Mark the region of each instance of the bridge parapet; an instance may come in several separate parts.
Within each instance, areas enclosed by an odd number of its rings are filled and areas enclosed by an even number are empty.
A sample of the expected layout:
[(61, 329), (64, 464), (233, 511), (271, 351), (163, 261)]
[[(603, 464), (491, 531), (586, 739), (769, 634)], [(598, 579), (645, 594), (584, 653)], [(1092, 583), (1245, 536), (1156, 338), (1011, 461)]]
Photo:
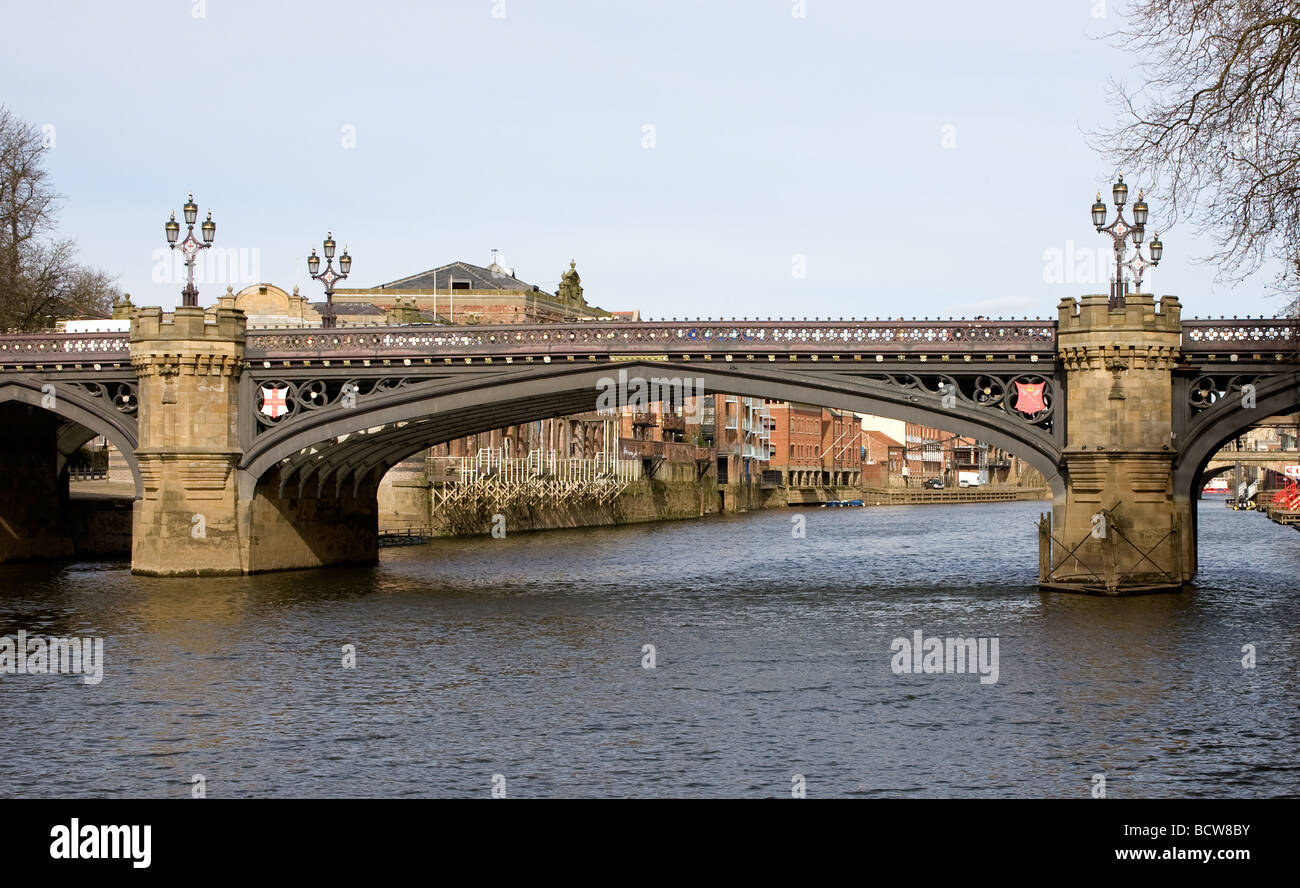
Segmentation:
[[(838, 322), (799, 321), (629, 322), (528, 325), (448, 326), (418, 325), (364, 328), (259, 330), (246, 336), (249, 359), (355, 357), (362, 358), (424, 357), (434, 354), (623, 354), (744, 352), (817, 353), (878, 351), (887, 354), (1055, 353), (1057, 335), (1080, 323), (1083, 315), (1074, 299), (1062, 300), (1060, 323), (1048, 320), (939, 321), (933, 320)], [(1300, 320), (1281, 318), (1230, 318), (1181, 320), (1182, 350), (1196, 359), (1242, 353), (1254, 359), (1294, 360), (1300, 343)], [(0, 334), (0, 368), (124, 363), (130, 358), (130, 333), (68, 333)], [(1173, 324), (1175, 297), (1164, 297), (1161, 313), (1150, 312), (1138, 297), (1131, 297), (1122, 320), (1159, 325)], [(200, 339), (226, 335), (217, 323), (194, 331)], [(143, 311), (140, 323), (160, 330), (165, 321), (151, 314)], [(1091, 306), (1093, 314), (1104, 307)]]
[(1189, 361), (1216, 360), (1221, 356), (1229, 360), (1235, 360), (1238, 354), (1247, 354), (1252, 360), (1271, 359), (1276, 362), (1296, 360), (1300, 342), (1300, 320), (1291, 318), (1251, 319), (1232, 318), (1204, 319), (1196, 318), (1182, 321), (1182, 350)]
[(260, 331), (247, 335), (249, 359), (340, 357), (402, 358), (435, 355), (625, 354), (629, 355), (751, 353), (807, 354), (872, 351), (890, 354), (994, 353), (1055, 354), (1056, 326), (1051, 320), (944, 321), (927, 319), (900, 321), (756, 321), (742, 320), (630, 322), (594, 322), (571, 324), (455, 326), (404, 326), (360, 329)]
[(77, 334), (55, 333), (0, 334), (0, 365), (7, 369), (32, 367), (65, 363), (73, 364), (124, 363), (129, 362), (129, 336), (125, 333), (95, 333)]

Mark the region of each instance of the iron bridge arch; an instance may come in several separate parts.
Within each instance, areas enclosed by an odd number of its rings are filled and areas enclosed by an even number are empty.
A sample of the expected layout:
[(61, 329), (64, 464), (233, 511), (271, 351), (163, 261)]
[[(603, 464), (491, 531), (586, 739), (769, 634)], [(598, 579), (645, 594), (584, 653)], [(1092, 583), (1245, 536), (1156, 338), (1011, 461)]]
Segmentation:
[[(737, 361), (559, 361), (522, 364), (452, 365), (411, 371), (404, 368), (327, 368), (289, 373), (286, 368), (249, 366), (242, 379), (240, 431), (245, 479), (255, 484), (278, 466), (280, 489), (290, 484), (341, 485), (375, 477), (420, 449), (473, 434), (537, 420), (593, 411), (602, 387), (624, 380), (695, 379), (705, 392), (806, 403), (911, 421), (974, 437), (1020, 456), (1040, 471), (1056, 497), (1064, 495), (1059, 459), (1064, 439), (1065, 405), (1055, 364), (1019, 361), (854, 363), (815, 360), (796, 363)], [(1021, 399), (1019, 382), (1043, 397), (1042, 408), (1028, 416), (1016, 409)]]
[(132, 473), (136, 498), (143, 496), (143, 485), (136, 455), (138, 440), (138, 388), (134, 375), (111, 378), (97, 374), (76, 379), (27, 376), (8, 376), (0, 379), (0, 402), (18, 402), (49, 411), (66, 420), (58, 434), (59, 471), (61, 472), (68, 457), (93, 437), (102, 435), (120, 452)]

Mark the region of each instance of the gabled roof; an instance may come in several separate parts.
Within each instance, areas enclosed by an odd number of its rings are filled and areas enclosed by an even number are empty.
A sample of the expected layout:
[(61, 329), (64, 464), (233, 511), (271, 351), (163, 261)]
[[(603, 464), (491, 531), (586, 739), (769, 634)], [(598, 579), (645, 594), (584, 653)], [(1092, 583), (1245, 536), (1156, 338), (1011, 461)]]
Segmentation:
[[(386, 316), (385, 310), (371, 303), (365, 302), (349, 302), (334, 300), (333, 305), (336, 314)], [(312, 308), (323, 314), (328, 304), (324, 301), (309, 303)]]
[[(387, 311), (373, 303), (363, 302), (350, 302), (334, 301), (333, 305), (336, 315), (352, 317), (363, 316), (369, 316), (382, 319), (387, 317)], [(420, 311), (422, 322), (431, 323), (446, 323), (446, 319), (430, 311)], [(309, 303), (311, 307), (316, 310), (318, 314), (324, 315), (327, 303), (322, 301)]]
[(376, 289), (449, 289), (452, 281), (468, 281), (472, 290), (531, 291), (534, 286), (518, 279), (503, 269), (486, 268), (458, 261), (380, 285)]
[(901, 448), (902, 444), (885, 434), (875, 430), (864, 430), (862, 433), (863, 437), (870, 437), (874, 446), (888, 448), (892, 447)]

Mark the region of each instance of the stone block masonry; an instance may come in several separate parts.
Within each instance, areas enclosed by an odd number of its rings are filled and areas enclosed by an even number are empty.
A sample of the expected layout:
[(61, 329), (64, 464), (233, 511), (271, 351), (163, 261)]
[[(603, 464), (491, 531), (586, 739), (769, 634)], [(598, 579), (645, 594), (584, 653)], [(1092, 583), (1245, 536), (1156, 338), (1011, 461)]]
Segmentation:
[(1063, 457), (1068, 484), (1054, 503), (1050, 527), (1051, 545), (1044, 548), (1040, 576), (1049, 588), (1110, 594), (1179, 588), (1195, 574), (1191, 504), (1173, 486), (1172, 375), (1180, 350), (1180, 306), (1176, 297), (1165, 296), (1158, 309), (1151, 295), (1132, 294), (1122, 308), (1112, 310), (1106, 295), (1061, 300), (1057, 347), (1065, 372), (1070, 415)]
[(131, 331), (131, 357), (140, 381), (140, 446), (137, 451), (145, 494), (133, 507), (132, 569), (136, 573), (161, 576), (230, 575), (351, 563), (372, 563), (378, 560), (376, 479), (363, 477), (343, 484), (299, 490), (297, 483), (281, 489), (278, 470), (256, 480), (240, 469), (239, 384), (243, 366), (246, 320), (228, 295), (216, 309), (214, 323), (201, 308), (179, 308), (171, 315), (156, 308), (140, 309)]
[(145, 493), (135, 506), (132, 553), (133, 572), (150, 575), (216, 575), (244, 573), (236, 474), (240, 452), (238, 440), (238, 384), (243, 362), (245, 323), (243, 311), (223, 306), (216, 310), (216, 323), (207, 323), (203, 308), (183, 307), (168, 315), (155, 307), (138, 311), (131, 331), (131, 360), (139, 378), (140, 406), (138, 459)]

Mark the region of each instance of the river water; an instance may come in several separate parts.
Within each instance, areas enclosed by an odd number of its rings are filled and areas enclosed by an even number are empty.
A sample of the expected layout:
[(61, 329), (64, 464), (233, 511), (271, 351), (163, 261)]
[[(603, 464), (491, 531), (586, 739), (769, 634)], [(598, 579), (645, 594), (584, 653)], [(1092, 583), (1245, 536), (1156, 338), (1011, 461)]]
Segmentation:
[[(490, 796), (708, 796), (788, 797), (801, 785), (809, 796), (1089, 796), (1100, 773), (1109, 797), (1300, 795), (1300, 535), (1255, 513), (1238, 513), (1206, 500), (1200, 510), (1201, 573), (1196, 589), (1182, 594), (1113, 600), (1037, 592), (1035, 520), (1046, 504), (1026, 503), (762, 512), (692, 521), (453, 540), (384, 551), (378, 567), (214, 579), (163, 580), (131, 576), (124, 564), (0, 565), (0, 634), (103, 637), (106, 666), (98, 685), (70, 675), (0, 675), (0, 796), (189, 796), (198, 774), (208, 796)], [(891, 642), (929, 636), (998, 639), (997, 682), (972, 674), (895, 674)], [(1256, 645), (1256, 668), (1241, 665), (1246, 644)], [(345, 644), (355, 648), (355, 668), (344, 668)], [(798, 515), (807, 521), (803, 539), (792, 534)]]

